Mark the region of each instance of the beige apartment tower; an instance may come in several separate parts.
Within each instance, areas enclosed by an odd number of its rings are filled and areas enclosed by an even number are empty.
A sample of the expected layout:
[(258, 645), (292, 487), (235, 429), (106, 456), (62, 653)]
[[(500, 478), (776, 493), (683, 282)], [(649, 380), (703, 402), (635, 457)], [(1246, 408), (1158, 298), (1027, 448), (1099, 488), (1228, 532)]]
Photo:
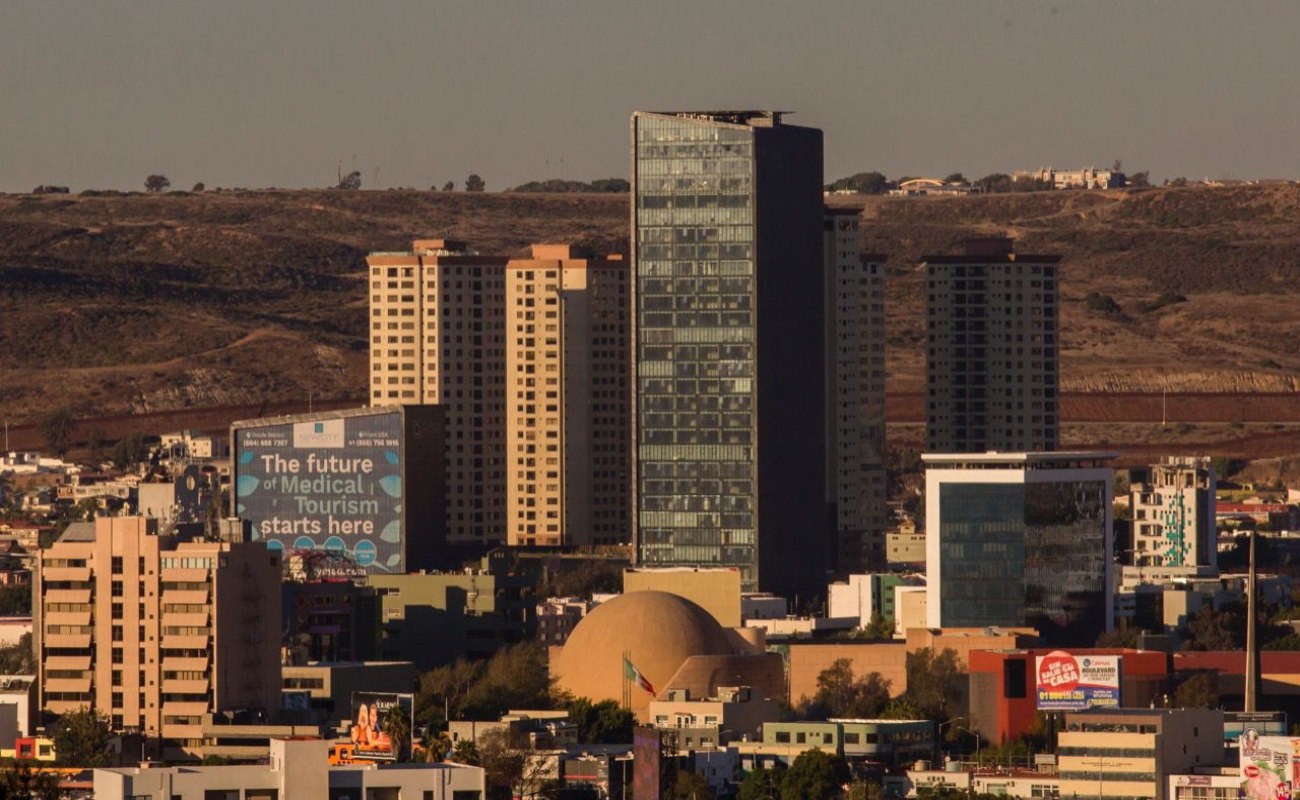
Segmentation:
[(1132, 518), (1133, 546), (1123, 562), (1130, 565), (1181, 568), (1217, 567), (1216, 494), (1216, 472), (1210, 459), (1203, 457), (1164, 457), (1161, 462), (1150, 466), (1146, 480), (1133, 483), (1130, 488)]
[(933, 453), (1050, 452), (1059, 448), (1059, 256), (1015, 254), (1010, 239), (968, 239), (964, 254), (925, 256), (927, 300), (927, 382), (926, 395), (928, 451)]
[(109, 718), (114, 729), (142, 731), (156, 756), (170, 759), (196, 756), (203, 743), (201, 716), (222, 710), (261, 709), (270, 713), (279, 707), (280, 557), (258, 542), (182, 542), (160, 530), (156, 520), (137, 517), (103, 517), (96, 520), (93, 538), (71, 541), (63, 539), (38, 552), (33, 587), (34, 637), (43, 712), (58, 714), (90, 706)]
[(624, 543), (630, 541), (630, 363), (628, 266), (620, 257), (593, 258), (568, 245), (534, 245), (526, 258), (485, 257), (451, 240), (416, 240), (411, 253), (371, 253), (371, 404), (437, 404), (447, 408), (447, 524), (449, 542), (548, 546)]
[(885, 271), (883, 255), (862, 253), (859, 241), (859, 215), (855, 209), (825, 209), (824, 236), (825, 324), (827, 456), (827, 501), (836, 507), (836, 566), (839, 572), (858, 572), (885, 569), (887, 562), (885, 539), (887, 524), (885, 454)]

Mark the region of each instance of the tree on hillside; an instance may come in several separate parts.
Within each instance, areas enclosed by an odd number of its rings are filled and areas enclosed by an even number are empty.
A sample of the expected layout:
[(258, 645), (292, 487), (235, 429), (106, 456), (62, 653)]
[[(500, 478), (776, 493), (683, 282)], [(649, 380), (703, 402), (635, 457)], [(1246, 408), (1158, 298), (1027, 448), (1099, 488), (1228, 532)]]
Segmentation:
[(0, 585), (0, 616), (15, 616), (31, 614), (32, 606), (32, 588), (30, 583), (25, 585)]
[(1185, 177), (1176, 177), (1171, 179), (1166, 179), (1166, 185), (1172, 187), (1185, 187), (1189, 183)]
[(49, 412), (39, 421), (38, 429), (48, 448), (61, 458), (67, 453), (70, 447), (73, 425), (73, 418), (71, 412), (66, 408), (59, 408)]
[(454, 181), (448, 181), (442, 186), (442, 191), (449, 192), (455, 190), (455, 186)]
[(960, 705), (964, 677), (956, 651), (946, 647), (941, 653), (936, 654), (932, 648), (922, 648), (906, 656), (907, 694), (915, 703), (917, 708), (925, 718), (937, 721), (947, 721), (955, 715)]
[(1142, 171), (1133, 174), (1127, 178), (1128, 185), (1135, 188), (1146, 188), (1150, 186), (1149, 171)]
[(118, 469), (127, 469), (143, 462), (149, 458), (151, 449), (146, 443), (143, 435), (136, 431), (117, 441), (110, 454), (110, 458)]
[(835, 181), (827, 187), (830, 191), (851, 191), (869, 194), (882, 194), (892, 186), (886, 176), (877, 171), (858, 173)]
[(973, 185), (984, 191), (989, 193), (1010, 191), (1010, 187), (1012, 180), (1009, 175), (1002, 173), (992, 173), (976, 180)]
[(107, 747), (111, 734), (109, 720), (101, 713), (93, 709), (83, 707), (79, 710), (65, 713), (55, 722), (52, 736), (59, 766), (89, 768), (106, 766), (110, 760)]
[(151, 174), (146, 179), (144, 183), (145, 187), (148, 192), (154, 193), (163, 191), (170, 187), (170, 181), (165, 175), (159, 174)]
[(781, 800), (825, 800), (839, 796), (850, 777), (848, 766), (843, 757), (814, 749), (799, 755), (781, 779)]
[(419, 675), (418, 689), (415, 700), (416, 721), (419, 726), (435, 725), (462, 718), (466, 698), (469, 692), (482, 676), (483, 662), (460, 659), (452, 664), (441, 666)]
[(961, 172), (956, 172), (947, 176), (944, 180), (944, 183), (965, 185), (969, 185), (969, 183)]
[(472, 173), (467, 177), (465, 184), (465, 191), (470, 192), (482, 192), (486, 188), (484, 180), (478, 174)]
[(341, 178), (335, 188), (341, 190), (346, 190), (353, 191), (358, 190), (362, 187), (361, 173), (355, 170)]
[(1237, 629), (1242, 621), (1227, 608), (1215, 611), (1211, 604), (1207, 604), (1188, 620), (1186, 633), (1187, 637), (1182, 646), (1183, 650), (1208, 651), (1235, 650), (1244, 645), (1244, 634), (1239, 637)]
[(206, 187), (204, 183), (200, 181), (194, 184), (191, 191), (195, 193), (199, 193), (204, 192)]

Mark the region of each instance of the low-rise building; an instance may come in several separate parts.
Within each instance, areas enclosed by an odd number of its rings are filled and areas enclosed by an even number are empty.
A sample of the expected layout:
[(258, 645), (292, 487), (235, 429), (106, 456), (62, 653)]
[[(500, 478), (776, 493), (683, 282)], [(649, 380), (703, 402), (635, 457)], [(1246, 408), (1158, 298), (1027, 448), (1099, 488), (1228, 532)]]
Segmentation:
[(1238, 800), (1242, 794), (1242, 781), (1240, 767), (1236, 764), (1227, 767), (1211, 768), (1186, 774), (1172, 774), (1167, 777), (1166, 800)]
[(524, 747), (534, 750), (555, 750), (576, 746), (578, 742), (578, 730), (576, 724), (570, 721), (567, 710), (511, 710), (497, 720), (456, 720), (448, 722), (448, 732), (453, 745), (461, 741), (477, 742), (480, 737), (493, 731), (502, 731), (513, 746)]
[(567, 641), (569, 634), (596, 604), (594, 601), (573, 597), (549, 598), (536, 604), (537, 641), (544, 647), (561, 646)]
[(1223, 711), (1201, 709), (1145, 709), (1125, 708), (1066, 713), (1064, 730), (1058, 736), (1058, 758), (1061, 796), (1076, 796), (1110, 798), (1150, 798), (1166, 800), (1169, 775), (1189, 772), (1196, 767), (1219, 764), (1223, 757)]
[(937, 742), (934, 722), (926, 720), (833, 719), (825, 721), (773, 722), (764, 723), (762, 742), (732, 744), (740, 752), (742, 769), (747, 772), (756, 768), (770, 768), (779, 762), (788, 766), (803, 752), (814, 749), (841, 756), (851, 761), (869, 761), (893, 765), (901, 765), (934, 757)]
[(886, 554), (888, 566), (892, 569), (923, 567), (926, 560), (926, 539), (925, 534), (916, 532), (914, 524), (908, 523), (907, 527), (887, 532), (886, 537)]
[(895, 595), (894, 587), (899, 586), (924, 586), (923, 577), (886, 573), (869, 574), (849, 575), (845, 581), (830, 584), (828, 592), (828, 616), (833, 618), (854, 617), (858, 619), (858, 627), (868, 627), (877, 616), (893, 624), (896, 620)]
[(883, 783), (884, 793), (887, 798), (917, 797), (921, 792), (930, 793), (945, 789), (982, 795), (1017, 798), (1017, 800), (1053, 800), (1060, 797), (1060, 779), (1058, 774), (1029, 769), (999, 767), (970, 769), (957, 762), (944, 766), (957, 768), (932, 768), (928, 763), (920, 762), (927, 769), (910, 769), (905, 772), (885, 776)]
[[(776, 699), (765, 699), (749, 687), (719, 687), (715, 697), (693, 698), (687, 689), (674, 689), (667, 691), (664, 699), (650, 701), (648, 708), (648, 723), (657, 728), (692, 729), (696, 745), (722, 746), (732, 741), (761, 738), (763, 724), (777, 721), (780, 716), (780, 705)], [(701, 741), (710, 731), (714, 734), (711, 742)]]
[(483, 769), (448, 762), (430, 763), (329, 765), (330, 742), (318, 739), (276, 739), (270, 743), (270, 758), (268, 764), (231, 766), (145, 767), (94, 770), (94, 793), (96, 800), (206, 800), (240, 798), (255, 800), (396, 800), (403, 798), (423, 798), (427, 800), (482, 800), (486, 788)]
[(37, 701), (37, 688), (36, 677), (31, 675), (0, 675), (0, 750), (14, 749), (17, 739), (31, 736), (35, 728)]
[(748, 620), (765, 619), (777, 619), (786, 617), (788, 613), (788, 602), (786, 598), (778, 595), (767, 593), (744, 593), (741, 597), (741, 612), (742, 620), (747, 626)]

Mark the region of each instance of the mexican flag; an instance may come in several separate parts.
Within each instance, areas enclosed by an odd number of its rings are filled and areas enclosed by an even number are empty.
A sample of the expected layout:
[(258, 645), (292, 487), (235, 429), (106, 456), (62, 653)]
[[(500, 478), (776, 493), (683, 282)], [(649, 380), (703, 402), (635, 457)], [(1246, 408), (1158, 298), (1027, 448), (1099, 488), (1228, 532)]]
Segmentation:
[(645, 691), (653, 695), (656, 694), (655, 690), (652, 685), (635, 667), (629, 658), (625, 656), (624, 661), (624, 677)]

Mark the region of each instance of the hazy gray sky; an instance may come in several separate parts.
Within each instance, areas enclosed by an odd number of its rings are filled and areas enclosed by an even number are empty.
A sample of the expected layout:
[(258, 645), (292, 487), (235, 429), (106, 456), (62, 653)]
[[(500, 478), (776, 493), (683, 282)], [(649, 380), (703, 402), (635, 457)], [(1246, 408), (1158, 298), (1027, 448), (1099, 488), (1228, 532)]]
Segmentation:
[(1210, 0), (1089, 2), (972, 0), (872, 2), (653, 0), (419, 2), (179, 2), (0, 0), (0, 191), (26, 191), (43, 182), (83, 188), (138, 188), (148, 172), (165, 172), (176, 186), (321, 186), (333, 183), (337, 164), (360, 170), (367, 185), (428, 187), (478, 171), (492, 189), (549, 176), (581, 179), (627, 175), (628, 114), (632, 111), (732, 107), (794, 109), (793, 121), (825, 130), (827, 177), (876, 168), (890, 175), (964, 173), (968, 176), (1039, 166), (1107, 166), (1115, 157), (1156, 177), (1300, 177), (1300, 3)]

